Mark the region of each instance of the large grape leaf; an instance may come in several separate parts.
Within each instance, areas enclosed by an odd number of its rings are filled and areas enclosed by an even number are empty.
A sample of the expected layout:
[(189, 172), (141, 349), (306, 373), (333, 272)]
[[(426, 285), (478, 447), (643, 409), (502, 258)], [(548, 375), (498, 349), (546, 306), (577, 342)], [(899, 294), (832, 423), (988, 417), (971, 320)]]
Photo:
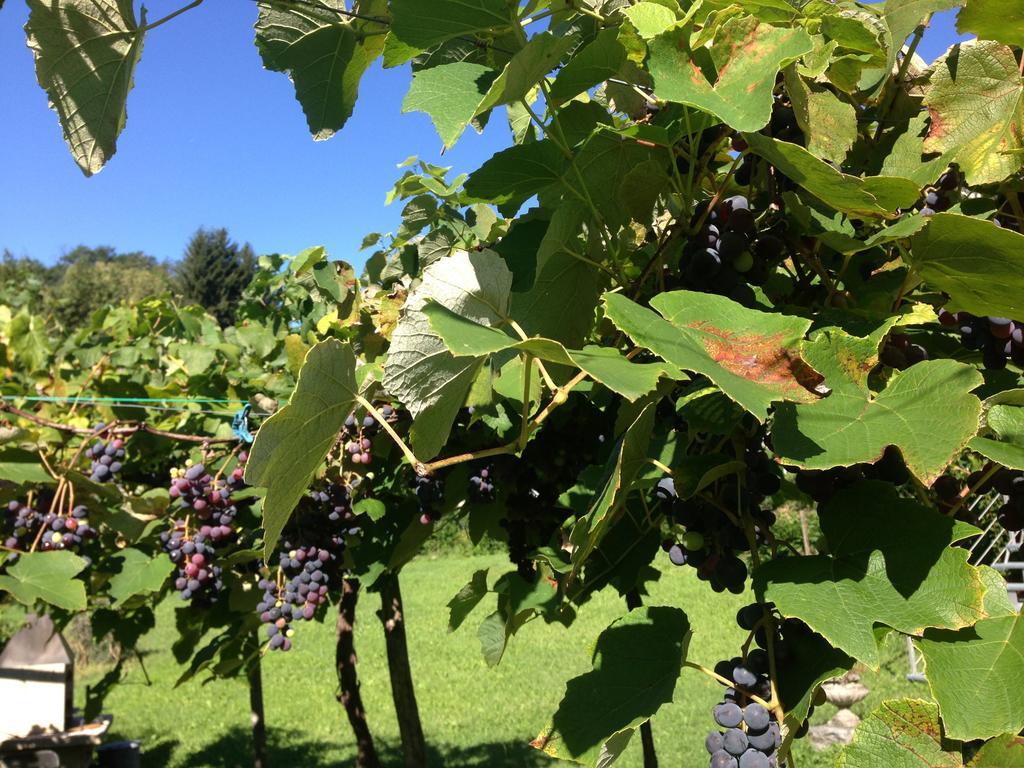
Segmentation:
[(450, 39), (473, 34), (487, 30), (498, 30), (510, 27), (511, 17), (509, 4), (504, 0), (391, 0), (392, 23), (391, 34), (407, 49), (402, 57), (389, 57), (388, 64), (397, 64)]
[(1024, 470), (1024, 389), (1013, 389), (1000, 391), (983, 402), (983, 434), (971, 440), (967, 447), (1009, 469)]
[(280, 535), (311, 479), (336, 441), (345, 420), (353, 408), (358, 392), (355, 376), (356, 360), (351, 346), (329, 338), (312, 347), (307, 354), (289, 403), (263, 423), (257, 434), (246, 465), (245, 476), (247, 484), (268, 489), (263, 504), (264, 546), (268, 560)]
[(428, 114), (446, 149), (454, 146), (476, 113), (477, 109), (498, 73), (492, 68), (472, 62), (453, 62), (432, 67), (414, 72), (411, 86), (404, 100), (402, 112), (420, 111)]
[(938, 718), (938, 708), (932, 703), (917, 699), (906, 699), (885, 700), (858, 725), (851, 743), (842, 750), (835, 764), (836, 768), (947, 768), (964, 768), (960, 744), (946, 739)]
[(833, 209), (854, 216), (883, 216), (895, 213), (898, 209), (912, 206), (920, 195), (919, 185), (908, 179), (886, 176), (862, 178), (845, 174), (819, 159), (799, 145), (756, 134), (744, 134), (752, 152), (766, 159), (782, 173)]
[(582, 350), (568, 350), (558, 342), (549, 339), (535, 338), (524, 340), (514, 338), (501, 330), (476, 323), (458, 315), (437, 303), (431, 303), (423, 308), (433, 330), (443, 341), (454, 356), (483, 358), (509, 349), (528, 353), (541, 360), (577, 368), (587, 373), (590, 377), (632, 402), (654, 390), (661, 376), (679, 377), (679, 372), (662, 363), (639, 364), (631, 362), (616, 349), (591, 345)]
[(927, 678), (933, 695), (938, 704), (947, 735), (966, 740), (991, 737), (1007, 732), (1015, 733), (1024, 728), (1024, 624), (1019, 613), (984, 619), (970, 627), (957, 630), (929, 630), (916, 642), (925, 659)]
[(946, 170), (954, 158), (956, 152), (952, 151), (939, 155), (925, 154), (924, 143), (928, 129), (928, 115), (923, 111), (895, 129), (899, 133), (883, 163), (881, 175), (907, 178), (913, 181), (921, 187), (931, 184)]
[(514, 103), (526, 97), (540, 79), (547, 75), (576, 41), (572, 36), (557, 37), (546, 32), (533, 37), (527, 45), (515, 54), (500, 73), (491, 68), (472, 62), (455, 62), (420, 70), (414, 73), (412, 85), (403, 103), (403, 112), (422, 111), (429, 115), (446, 148), (452, 147), (473, 119), (498, 105)]
[(462, 251), (438, 260), (424, 271), (421, 284), (409, 295), (392, 338), (383, 378), (384, 387), (409, 409), (415, 420), (411, 433), (413, 449), (422, 461), (434, 457), (445, 443), (457, 413), (463, 406), (475, 378), (483, 363), (483, 358), (475, 357), (456, 358), (430, 326), (430, 320), (423, 311), (429, 302), (436, 302), (456, 314), (483, 325), (497, 325), (507, 320), (508, 304), (512, 275), (499, 255), (489, 250), (470, 253)]
[(634, 610), (614, 622), (600, 634), (593, 652), (593, 670), (567, 682), (565, 694), (549, 726), (531, 744), (552, 757), (588, 765), (609, 765), (625, 747), (633, 731), (653, 716), (661, 706), (670, 702), (687, 653), (691, 632), (687, 617), (680, 609), (672, 607), (647, 607)]
[(1017, 735), (1003, 734), (985, 743), (970, 762), (966, 768), (1024, 768), (1024, 737)]
[(885, 66), (875, 69), (867, 68), (862, 71), (861, 85), (866, 90), (873, 84), (880, 86), (892, 74), (897, 56), (909, 36), (928, 14), (950, 9), (960, 4), (961, 0), (886, 0), (879, 10), (887, 33), (885, 43), (887, 60)]
[[(295, 86), (296, 97), (303, 109), (309, 129), (315, 140), (329, 139), (346, 123), (354, 108), (362, 75), (383, 50), (387, 18), (387, 0), (357, 0), (352, 10), (365, 18), (344, 18), (337, 11), (346, 9), (345, 0), (322, 0), (317, 4), (282, 4), (258, 1), (259, 14), (255, 27), (257, 48), (267, 69), (288, 74)], [(382, 22), (368, 20), (378, 17)]]
[(633, 421), (619, 440), (608, 461), (603, 475), (598, 483), (598, 490), (587, 512), (574, 525), (569, 538), (574, 547), (571, 558), (574, 567), (569, 581), (574, 579), (589, 557), (618, 518), (628, 496), (648, 462), (648, 451), (655, 422), (655, 406), (648, 403)]
[[(115, 153), (117, 139), (126, 122), (126, 101), (133, 84), (134, 72), (142, 54), (144, 30), (137, 24), (131, 0), (29, 0), (30, 15), (26, 27), (28, 45), (34, 54), (38, 83), (47, 91), (51, 107), (57, 112), (65, 138), (74, 159), (87, 177), (97, 173)], [(145, 26), (145, 11), (140, 19)]]
[(174, 569), (174, 565), (166, 554), (160, 553), (152, 557), (134, 548), (125, 548), (113, 557), (121, 561), (121, 570), (112, 576), (109, 583), (109, 591), (112, 598), (117, 601), (123, 601), (138, 594), (156, 592), (161, 588)]
[[(598, 84), (617, 74), (626, 63), (626, 51), (618, 39), (618, 29), (608, 28), (600, 32), (594, 39), (574, 55), (560, 71), (551, 86), (550, 95), (553, 104), (557, 106)], [(653, 6), (669, 13), (668, 9), (658, 6)]]
[(821, 527), (831, 554), (806, 557), (776, 558), (754, 571), (754, 592), (775, 603), (783, 616), (799, 618), (836, 647), (876, 669), (881, 660), (873, 625), (881, 624), (906, 634), (919, 635), (929, 628), (959, 629), (983, 618), (985, 585), (979, 571), (968, 564), (968, 550), (950, 546), (978, 532), (972, 527), (943, 516), (913, 500), (902, 498), (891, 484), (868, 480), (840, 491), (818, 511)]
[(962, 36), (971, 33), (984, 40), (992, 40), (1019, 47), (1024, 47), (1024, 15), (1019, 7), (1011, 9), (1004, 0), (970, 0), (960, 9), (957, 19), (957, 30)]
[(763, 421), (772, 402), (789, 399), (808, 403), (818, 398), (812, 390), (822, 380), (800, 356), (800, 344), (811, 323), (802, 318), (748, 309), (724, 297), (688, 291), (678, 291), (657, 295), (650, 304), (660, 315), (631, 301), (620, 294), (610, 293), (603, 298), (607, 317), (639, 346), (645, 347), (680, 369), (701, 373), (713, 381), (724, 393)]
[(978, 431), (981, 401), (970, 392), (982, 383), (982, 377), (975, 367), (950, 360), (925, 361), (900, 372), (894, 372), (885, 389), (874, 393), (868, 386), (867, 375), (878, 363), (878, 348), (889, 324), (867, 337), (854, 337), (837, 328), (822, 329), (802, 349), (805, 361), (825, 376), (825, 385), (832, 390), (828, 397), (809, 404), (782, 403), (777, 407), (772, 428), (773, 447), (781, 462), (810, 469), (822, 469), (878, 460), (889, 445), (898, 447), (909, 470), (927, 485), (934, 481)]
[(524, 292), (512, 294), (510, 313), (527, 334), (551, 338), (573, 347), (581, 345), (593, 325), (596, 306), (606, 279), (605, 275), (588, 260), (599, 261), (603, 256), (603, 249), (597, 237), (587, 240), (579, 237), (586, 217), (580, 205), (563, 203), (555, 212), (536, 251), (536, 269), (532, 286)]
[(1024, 236), (986, 221), (951, 213), (942, 213), (933, 217), (930, 224), (912, 239), (910, 261), (917, 274), (931, 286), (950, 295), (953, 310), (963, 309), (980, 316), (1024, 317)]
[(951, 153), (971, 185), (1001, 182), (1024, 167), (1024, 85), (1015, 55), (1011, 48), (993, 41), (978, 41), (975, 45), (956, 45), (946, 57), (939, 61), (925, 91), (924, 103), (928, 108), (931, 119), (929, 133), (924, 143), (925, 153)]
[(17, 562), (7, 567), (5, 575), (0, 575), (0, 593), (6, 591), (24, 605), (32, 607), (36, 601), (41, 601), (69, 611), (80, 611), (86, 608), (86, 595), (84, 582), (75, 578), (89, 564), (86, 560), (66, 550), (58, 551), (26, 553), (19, 556)]
[(785, 69), (786, 91), (790, 98), (797, 122), (807, 139), (807, 150), (816, 157), (839, 164), (843, 163), (857, 138), (857, 116), (852, 105), (842, 100), (828, 89), (810, 83), (798, 74), (795, 64)]
[(543, 140), (525, 144), (513, 146), (494, 155), (468, 177), (465, 184), (465, 191), (470, 201), (490, 202), (500, 205), (506, 204), (517, 209), (526, 200), (552, 184), (557, 183), (569, 161), (551, 140)]
[[(753, 17), (731, 18), (717, 31), (711, 52), (713, 63), (698, 64), (689, 46), (690, 26), (684, 25), (672, 28), (649, 42), (648, 68), (654, 80), (658, 98), (690, 105), (711, 113), (738, 131), (759, 131), (769, 122), (773, 101), (772, 92), (778, 71), (787, 63), (795, 60), (812, 49), (811, 36), (801, 28), (782, 28), (759, 22)], [(713, 68), (712, 75), (705, 71)]]

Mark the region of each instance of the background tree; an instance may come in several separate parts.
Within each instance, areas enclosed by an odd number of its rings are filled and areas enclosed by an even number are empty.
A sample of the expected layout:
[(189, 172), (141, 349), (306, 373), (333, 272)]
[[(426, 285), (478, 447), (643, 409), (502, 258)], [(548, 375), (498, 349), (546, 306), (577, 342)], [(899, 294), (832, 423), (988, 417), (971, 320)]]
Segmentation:
[(248, 243), (241, 245), (231, 240), (226, 229), (207, 230), (202, 227), (195, 232), (186, 248), (184, 258), (175, 271), (176, 287), (185, 300), (196, 303), (204, 307), (224, 325), (231, 324), (234, 319), (235, 307), (255, 272), (255, 258), (252, 248)]

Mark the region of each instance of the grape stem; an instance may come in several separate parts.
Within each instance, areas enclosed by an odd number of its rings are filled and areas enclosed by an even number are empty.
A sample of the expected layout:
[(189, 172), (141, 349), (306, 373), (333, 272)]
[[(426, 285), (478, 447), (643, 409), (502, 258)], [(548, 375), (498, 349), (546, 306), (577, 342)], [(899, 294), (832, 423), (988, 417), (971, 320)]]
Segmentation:
[(877, 123), (874, 140), (877, 144), (883, 132), (885, 123), (884, 118), (896, 101), (899, 85), (906, 75), (908, 71), (913, 58), (926, 30), (930, 24), (933, 13), (928, 13), (922, 22), (914, 31), (911, 41), (896, 73), (890, 82), (892, 86), (890, 91), (885, 98), (885, 102), (879, 105), (877, 116)]
[(530, 374), (532, 369), (533, 355), (527, 352), (522, 355), (523, 363), (523, 396), (521, 429), (518, 444), (520, 451), (525, 450), (530, 433), (530, 423), (529, 419), (530, 413), (531, 395), (530, 390), (531, 378)]
[(972, 487), (965, 487), (961, 493), (959, 498), (946, 514), (950, 517), (955, 516), (959, 510), (963, 507), (967, 500), (989, 481), (999, 470), (1000, 466), (990, 461), (978, 482)]
[(412, 450), (408, 445), (396, 432), (385, 417), (365, 398), (360, 395), (356, 395), (356, 400), (381, 426), (384, 430), (393, 440), (419, 474), (426, 474), (419, 469), (424, 465), (417, 458)]
[[(535, 358), (534, 361), (541, 375), (549, 389), (554, 393), (558, 388), (546, 368), (543, 362), (539, 358)], [(530, 338), (521, 327), (514, 319), (508, 318), (508, 322), (510, 326), (523, 341), (527, 341)]]
[(702, 665), (687, 660), (682, 663), (684, 667), (693, 669), (706, 675), (729, 688), (735, 688), (741, 691), (751, 700), (763, 706), (767, 709), (771, 710), (775, 709), (771, 703), (756, 695), (748, 691), (734, 682), (722, 676)]

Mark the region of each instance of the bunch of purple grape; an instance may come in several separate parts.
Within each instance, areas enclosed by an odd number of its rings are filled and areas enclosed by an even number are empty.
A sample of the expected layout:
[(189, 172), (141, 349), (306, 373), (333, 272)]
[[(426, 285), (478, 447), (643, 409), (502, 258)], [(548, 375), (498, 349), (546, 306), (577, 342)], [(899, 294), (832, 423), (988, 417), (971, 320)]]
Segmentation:
[[(342, 429), (342, 438), (346, 452), (353, 464), (369, 465), (373, 458), (373, 445), (372, 440), (380, 430), (380, 426), (374, 418), (367, 413), (360, 422), (353, 411), (347, 418)], [(384, 405), (381, 410), (381, 415), (390, 422), (397, 418), (397, 413), (391, 405)]]
[(434, 522), (440, 518), (440, 505), (444, 498), (444, 480), (436, 475), (422, 475), (416, 474), (413, 480), (413, 488), (420, 512), (420, 521), (424, 526)]
[[(90, 480), (100, 483), (112, 482), (121, 471), (125, 457), (124, 440), (118, 437), (109, 440), (97, 439), (86, 449), (85, 454), (92, 462)], [(99, 430), (103, 429), (104, 425), (100, 424), (95, 428)]]
[(938, 313), (940, 323), (945, 326), (958, 329), (962, 345), (968, 349), (974, 351), (981, 351), (984, 367), (989, 370), (1001, 370), (1005, 368), (1009, 359), (1019, 366), (1024, 366), (1024, 323), (1001, 317), (988, 316), (978, 317), (964, 311), (953, 313), (941, 309)]
[(222, 477), (215, 478), (207, 472), (206, 467), (200, 463), (194, 464), (184, 470), (172, 470), (172, 481), (169, 491), (170, 497), (176, 501), (181, 512), (195, 517), (199, 524), (195, 526), (199, 534), (215, 543), (231, 539), (234, 534), (233, 524), (239, 511), (232, 499), (232, 494), (244, 486), (244, 462), (246, 458), (244, 454), (239, 457), (239, 465), (231, 472)]
[(496, 495), (496, 489), (494, 481), (494, 469), (493, 465), (489, 464), (478, 469), (470, 478), (467, 494), (471, 500), (482, 503), (494, 502)]
[(163, 547), (177, 567), (175, 586), (183, 599), (202, 605), (210, 605), (216, 603), (223, 586), (221, 568), (213, 563), (216, 551), (205, 535), (201, 533), (189, 534), (186, 520), (176, 520), (174, 530), (161, 533), (160, 537)]
[(239, 510), (232, 497), (234, 493), (244, 487), (244, 465), (248, 456), (244, 452), (239, 455), (237, 465), (232, 471), (221, 477), (211, 476), (202, 463), (193, 464), (184, 470), (176, 469), (171, 472), (172, 480), (168, 495), (177, 503), (179, 515), (184, 514), (186, 519), (176, 519), (174, 529), (161, 534), (161, 541), (166, 551), (178, 568), (175, 584), (183, 599), (202, 604), (214, 604), (223, 587), (222, 570), (216, 563), (217, 549), (229, 544), (235, 537), (234, 523)]
[(43, 551), (60, 550), (69, 550), (76, 551), (84, 541), (94, 539), (98, 536), (98, 532), (89, 525), (88, 510), (84, 505), (78, 505), (68, 513), (41, 512), (18, 501), (11, 501), (7, 506), (7, 525), (8, 533), (4, 541), (5, 547), (11, 550), (29, 550), (39, 536), (39, 546)]
[[(744, 196), (735, 196), (724, 201), (706, 216), (702, 231), (689, 245), (683, 259), (683, 286), (743, 300), (750, 291), (748, 284), (763, 285), (784, 255), (785, 245), (779, 238), (767, 233), (758, 234), (756, 218)], [(704, 212), (698, 208), (698, 218)]]
[[(672, 564), (679, 566), (688, 565), (696, 569), (698, 578), (709, 582), (715, 592), (729, 591), (738, 595), (744, 591), (748, 572), (747, 565), (737, 554), (751, 550), (745, 530), (735, 524), (720, 506), (700, 497), (683, 500), (677, 497), (674, 484), (670, 478), (664, 478), (654, 491), (658, 499), (669, 504), (669, 518), (686, 530), (679, 538), (662, 542)], [(736, 488), (736, 476), (720, 481), (722, 499), (733, 505), (741, 503), (753, 522), (755, 539), (758, 544), (768, 542), (768, 530), (775, 522), (775, 513), (761, 508), (766, 497), (778, 492), (781, 486), (778, 471), (757, 441), (750, 443), (745, 453), (746, 477), (742, 488)]]
[(319, 607), (327, 602), (331, 588), (340, 584), (346, 535), (359, 531), (353, 525), (355, 517), (351, 504), (351, 492), (343, 483), (333, 483), (325, 488), (313, 491), (301, 503), (299, 509), (282, 542), (279, 559), (278, 582), (266, 577), (258, 583), (264, 594), (257, 607), (261, 621), (265, 625), (270, 649), (288, 651), (292, 645), (292, 622), (313, 619)]
[(920, 215), (928, 217), (933, 216), (937, 213), (949, 210), (959, 199), (959, 189), (962, 183), (962, 179), (957, 169), (951, 168), (939, 178), (936, 185), (926, 193), (923, 206), (920, 210)]

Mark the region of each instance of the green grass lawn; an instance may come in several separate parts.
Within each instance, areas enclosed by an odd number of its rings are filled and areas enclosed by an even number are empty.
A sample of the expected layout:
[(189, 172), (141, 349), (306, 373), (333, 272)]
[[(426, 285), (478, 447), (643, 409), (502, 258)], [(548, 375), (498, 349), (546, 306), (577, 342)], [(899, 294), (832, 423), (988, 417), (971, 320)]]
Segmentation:
[[(493, 576), (506, 570), (501, 555), (418, 559), (403, 570), (402, 579), (416, 692), (433, 766), (542, 766), (556, 763), (528, 746), (557, 708), (566, 680), (590, 669), (589, 651), (599, 632), (626, 609), (623, 602), (610, 594), (600, 595), (584, 607), (572, 628), (533, 622), (518, 633), (498, 668), (487, 669), (480, 654), (475, 631), (490, 605), (486, 600), (456, 634), (447, 634), (447, 602), (478, 568), (491, 566)], [(161, 606), (156, 629), (140, 643), (152, 685), (147, 685), (138, 664), (130, 665), (125, 682), (108, 697), (106, 711), (113, 713), (116, 736), (143, 741), (145, 767), (250, 766), (248, 696), (243, 682), (223, 681), (172, 687), (180, 672), (169, 650), (174, 638), (173, 610), (179, 601), (172, 599)], [(312, 768), (353, 764), (353, 738), (335, 694), (333, 620), (325, 624), (304, 624), (296, 629), (295, 647), (290, 653), (271, 653), (264, 660), (264, 688), (273, 768)], [(694, 632), (689, 658), (707, 666), (735, 654), (743, 638), (733, 619), (744, 598), (715, 595), (687, 569), (670, 569), (652, 588), (649, 604), (679, 606), (688, 613)], [(709, 712), (717, 699), (717, 685), (698, 673), (687, 669), (677, 685), (674, 702), (661, 710), (652, 723), (662, 766), (706, 766), (703, 740), (712, 723)], [(376, 595), (363, 595), (356, 637), (363, 697), (371, 727), (387, 765), (401, 765), (397, 725), (391, 700), (381, 628), (374, 612), (380, 606)], [(889, 647), (882, 670), (862, 675), (873, 694), (857, 708), (862, 716), (884, 698), (906, 695), (928, 697), (927, 688), (904, 681), (907, 668), (903, 644)], [(835, 752), (814, 753), (805, 745), (796, 755), (799, 768), (832, 766)], [(635, 739), (618, 766), (640, 766), (639, 739)], [(102, 672), (93, 670), (79, 677), (83, 686)], [(823, 721), (833, 714), (825, 706), (814, 718)]]

